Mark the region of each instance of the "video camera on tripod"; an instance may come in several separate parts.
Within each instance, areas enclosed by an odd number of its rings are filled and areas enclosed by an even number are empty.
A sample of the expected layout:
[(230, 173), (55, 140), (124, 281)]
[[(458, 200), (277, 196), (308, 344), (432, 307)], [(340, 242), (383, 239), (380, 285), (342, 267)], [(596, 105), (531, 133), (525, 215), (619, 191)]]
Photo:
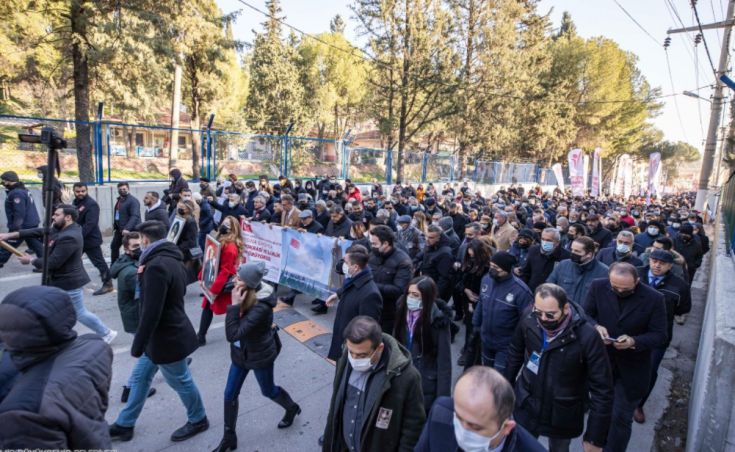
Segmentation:
[(53, 127), (42, 127), (40, 135), (32, 134), (18, 134), (19, 141), (27, 143), (45, 144), (48, 148), (56, 150), (67, 148), (67, 142)]
[[(49, 251), (50, 239), (51, 217), (54, 209), (53, 202), (53, 187), (54, 173), (57, 172), (60, 176), (60, 169), (58, 151), (67, 147), (67, 142), (53, 127), (42, 127), (40, 135), (32, 134), (18, 134), (19, 141), (27, 143), (43, 144), (47, 146), (48, 150), (48, 157), (47, 172), (44, 176), (44, 182), (43, 186), (45, 203), (44, 229), (48, 232), (44, 232), (43, 249), (44, 257), (48, 256)], [(48, 259), (44, 258), (42, 268), (42, 285), (49, 285)]]

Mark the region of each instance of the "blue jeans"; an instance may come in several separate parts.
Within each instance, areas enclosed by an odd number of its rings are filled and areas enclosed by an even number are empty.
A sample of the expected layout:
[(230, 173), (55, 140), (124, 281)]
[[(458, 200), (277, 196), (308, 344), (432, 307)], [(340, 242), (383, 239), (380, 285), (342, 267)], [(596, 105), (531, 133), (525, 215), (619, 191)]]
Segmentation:
[(200, 232), (198, 234), (198, 243), (199, 247), (203, 250), (205, 250), (206, 240), (208, 233)]
[(67, 292), (70, 297), (76, 311), (76, 316), (78, 321), (95, 332), (95, 333), (104, 336), (111, 330), (106, 326), (104, 325), (96, 315), (86, 310), (83, 298), (83, 288), (72, 290)]
[(507, 350), (496, 350), (483, 347), (482, 350), (482, 364), (485, 366), (491, 367), (503, 374), (505, 369), (507, 356)]
[[(238, 399), (242, 386), (250, 370), (232, 364), (229, 373), (224, 396), (225, 402), (234, 402)], [(278, 396), (280, 392), (280, 388), (274, 385), (274, 367), (272, 363), (268, 368), (252, 370), (260, 387), (262, 395), (272, 400)]]
[(603, 451), (608, 452), (625, 452), (627, 448), (632, 432), (633, 413), (639, 405), (640, 399), (629, 401), (626, 395), (621, 377), (616, 377), (614, 384), (614, 402), (607, 444)]
[(187, 363), (185, 359), (169, 364), (155, 365), (144, 353), (136, 363), (133, 371), (134, 377), (128, 401), (125, 407), (120, 413), (116, 422), (120, 426), (133, 428), (146, 401), (154, 375), (160, 369), (168, 385), (177, 392), (187, 410), (188, 421), (194, 423), (201, 421), (206, 415), (202, 399), (197, 386), (193, 379)]

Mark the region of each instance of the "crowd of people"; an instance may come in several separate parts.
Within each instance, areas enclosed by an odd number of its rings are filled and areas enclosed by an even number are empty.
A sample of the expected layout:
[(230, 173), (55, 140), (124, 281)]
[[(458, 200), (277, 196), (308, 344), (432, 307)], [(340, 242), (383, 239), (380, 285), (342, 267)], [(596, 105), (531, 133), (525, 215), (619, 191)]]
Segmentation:
[[(239, 180), (235, 174), (212, 183), (204, 177), (194, 190), (175, 168), (168, 189), (144, 194), (144, 214), (126, 182), (119, 183), (113, 214), (110, 268), (102, 256), (98, 206), (84, 183), (74, 184), (71, 204), (54, 203), (52, 238), (45, 256), (39, 245), (44, 233), (31, 195), (13, 171), (2, 173), (9, 230), (0, 239), (16, 247), (24, 240), (29, 248), (20, 263), (49, 270), (49, 287), (24, 287), (4, 297), (0, 310), (0, 449), (110, 449), (111, 440), (129, 441), (146, 400), (157, 392), (150, 384), (159, 370), (184, 403), (188, 421), (170, 437), (181, 442), (209, 429), (204, 403), (190, 370), (192, 352), (205, 345), (214, 315), (224, 315), (231, 362), (223, 399), (224, 433), (216, 452), (237, 449), (238, 393), (251, 370), (263, 395), (285, 409), (277, 428), (289, 428), (302, 410), (285, 389), (275, 384), (274, 367), (282, 347), (272, 316), (278, 302), (294, 306), (299, 292), (266, 282), (264, 262), (245, 260), (240, 221), (255, 221), (352, 241), (334, 270), (345, 278), (341, 288), (325, 300), (311, 300), (316, 315), (336, 310), (328, 357), (337, 364), (325, 431), (319, 442), (324, 451), (542, 451), (538, 438), (547, 436), (551, 452), (569, 451), (572, 440), (581, 436), (584, 451), (622, 452), (628, 448), (633, 422), (646, 422), (644, 406), (656, 382), (658, 370), (677, 323), (683, 324), (691, 307), (690, 284), (710, 247), (700, 214), (692, 209), (692, 193), (669, 195), (647, 202), (642, 198), (572, 196), (570, 192), (504, 187), (487, 197), (466, 183), (383, 185), (374, 180), (368, 190), (329, 175), (319, 179)], [(99, 271), (102, 284), (95, 296), (115, 290), (124, 330), (134, 336), (130, 354), (137, 359), (120, 396), (126, 406), (110, 426), (104, 421), (109, 397), (112, 354), (108, 345), (118, 335), (84, 307), (82, 289), (90, 280), (81, 260), (85, 254)], [(190, 284), (202, 284), (202, 254), (208, 234), (222, 244), (217, 275), (203, 302), (198, 331), (185, 313), (184, 296)], [(77, 336), (72, 328), (77, 320), (97, 334)], [(177, 242), (170, 241), (169, 227), (184, 220)], [(452, 388), (454, 363), (465, 369)], [(462, 345), (460, 356), (452, 356), (451, 344), (459, 339)], [(0, 269), (11, 254), (0, 248)], [(74, 380), (75, 391), (64, 388)]]

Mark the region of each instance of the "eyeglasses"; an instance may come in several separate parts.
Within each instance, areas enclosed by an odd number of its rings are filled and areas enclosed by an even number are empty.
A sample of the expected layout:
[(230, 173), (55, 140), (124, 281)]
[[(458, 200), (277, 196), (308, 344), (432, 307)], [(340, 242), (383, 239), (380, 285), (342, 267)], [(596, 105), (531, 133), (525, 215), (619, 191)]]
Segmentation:
[(539, 318), (543, 318), (544, 314), (545, 315), (547, 319), (552, 320), (560, 313), (556, 312), (546, 312), (540, 311), (535, 308), (532, 311), (535, 316)]

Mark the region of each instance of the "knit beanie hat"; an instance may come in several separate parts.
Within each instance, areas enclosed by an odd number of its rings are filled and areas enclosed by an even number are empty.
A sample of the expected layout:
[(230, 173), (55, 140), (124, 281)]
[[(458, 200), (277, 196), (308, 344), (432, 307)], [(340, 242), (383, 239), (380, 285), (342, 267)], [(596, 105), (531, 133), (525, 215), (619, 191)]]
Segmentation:
[(239, 278), (250, 288), (256, 288), (261, 282), (265, 274), (265, 263), (262, 261), (253, 261), (240, 265), (237, 271)]
[(491, 262), (495, 264), (499, 267), (504, 271), (509, 273), (512, 269), (513, 265), (518, 262), (517, 258), (511, 254), (507, 252), (500, 251), (495, 253), (491, 258)]

